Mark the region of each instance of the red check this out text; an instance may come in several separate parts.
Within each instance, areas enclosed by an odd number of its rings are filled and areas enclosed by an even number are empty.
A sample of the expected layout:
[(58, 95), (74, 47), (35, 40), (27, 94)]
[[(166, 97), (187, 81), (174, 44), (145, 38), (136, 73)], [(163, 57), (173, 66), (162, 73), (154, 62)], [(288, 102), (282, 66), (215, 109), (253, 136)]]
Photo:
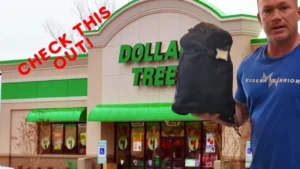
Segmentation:
[[(67, 63), (67, 59), (70, 61), (74, 61), (77, 59), (78, 55), (75, 48), (79, 49), (81, 52), (85, 53), (87, 52), (83, 45), (85, 40), (86, 44), (88, 44), (90, 48), (93, 48), (93, 45), (91, 41), (87, 38), (75, 43), (70, 40), (67, 39), (67, 35), (65, 33), (59, 37), (58, 38), (59, 42), (55, 41), (50, 42), (48, 46), (39, 50), (35, 55), (34, 53), (34, 58), (28, 58), (28, 62), (23, 62), (18, 65), (18, 72), (22, 75), (27, 75), (33, 70), (37, 68), (37, 65), (41, 65), (46, 62), (51, 58), (50, 54), (57, 54), (62, 51), (62, 50), (70, 45), (75, 44), (70, 49), (70, 50), (72, 54), (66, 51), (64, 53), (66, 57), (60, 56), (56, 57), (53, 61), (54, 66), (58, 69), (64, 69)], [(91, 25), (98, 26), (98, 24), (102, 24), (102, 19), (108, 19), (111, 15), (111, 11), (107, 10), (105, 6), (103, 6), (96, 12), (95, 12), (91, 15), (90, 15), (88, 19), (83, 20), (83, 23), (80, 23), (76, 24), (72, 29), (72, 30), (77, 31), (83, 37), (84, 33), (82, 29), (83, 24), (89, 31), (92, 29)]]

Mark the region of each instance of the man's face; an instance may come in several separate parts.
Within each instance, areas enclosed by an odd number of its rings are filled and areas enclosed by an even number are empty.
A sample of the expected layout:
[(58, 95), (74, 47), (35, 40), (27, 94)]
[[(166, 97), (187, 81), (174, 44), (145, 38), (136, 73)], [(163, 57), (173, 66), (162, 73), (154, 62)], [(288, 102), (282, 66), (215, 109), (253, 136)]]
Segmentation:
[(297, 5), (297, 0), (258, 0), (258, 9), (259, 7), (258, 17), (259, 21), (263, 28), (266, 34), (271, 41), (278, 41), (276, 42), (284, 41), (288, 40), (298, 32), (297, 27), (297, 23), (300, 17), (300, 9)]

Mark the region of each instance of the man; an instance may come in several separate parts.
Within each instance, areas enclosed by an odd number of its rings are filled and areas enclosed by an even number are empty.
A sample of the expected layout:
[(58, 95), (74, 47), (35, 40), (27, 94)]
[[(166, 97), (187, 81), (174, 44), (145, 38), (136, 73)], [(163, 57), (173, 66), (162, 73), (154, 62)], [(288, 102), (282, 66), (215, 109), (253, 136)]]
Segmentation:
[[(236, 114), (239, 127), (243, 125), (250, 116), (251, 126), (251, 145), (253, 152), (253, 157), (251, 169), (300, 169), (300, 130), (300, 100), (300, 39), (297, 22), (300, 18), (300, 9), (296, 0), (258, 0), (258, 19), (264, 30), (268, 39), (268, 44), (264, 45), (243, 60), (238, 69), (237, 74), (237, 90), (235, 94), (236, 106)], [(220, 120), (217, 115), (212, 115), (208, 114), (201, 115), (193, 114), (196, 116), (229, 126), (231, 125)]]

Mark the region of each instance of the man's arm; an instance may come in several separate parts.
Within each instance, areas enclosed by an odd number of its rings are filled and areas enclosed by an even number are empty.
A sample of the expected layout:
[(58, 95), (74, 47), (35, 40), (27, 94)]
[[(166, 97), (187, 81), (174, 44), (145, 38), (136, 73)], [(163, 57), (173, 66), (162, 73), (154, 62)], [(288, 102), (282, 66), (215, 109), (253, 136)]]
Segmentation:
[(237, 102), (236, 102), (235, 106), (236, 112), (235, 112), (237, 123), (236, 125), (225, 122), (221, 120), (220, 120), (219, 116), (221, 115), (217, 114), (213, 114), (205, 113), (200, 115), (195, 113), (192, 113), (192, 115), (203, 119), (206, 120), (221, 124), (222, 124), (228, 127), (239, 127), (243, 125), (248, 119), (249, 118), (249, 114), (247, 106), (241, 103)]
[(249, 114), (248, 107), (245, 105), (241, 103), (237, 102), (236, 102), (235, 106), (236, 110), (235, 114), (236, 112), (237, 127), (239, 127), (243, 125), (249, 118)]
[(237, 81), (237, 87), (236, 92), (234, 98), (236, 102), (235, 107), (237, 122), (236, 122), (237, 127), (241, 126), (248, 120), (249, 116), (249, 112), (247, 104), (247, 99), (242, 81), (244, 72), (244, 71), (243, 67), (244, 63), (243, 61), (238, 68), (236, 77)]

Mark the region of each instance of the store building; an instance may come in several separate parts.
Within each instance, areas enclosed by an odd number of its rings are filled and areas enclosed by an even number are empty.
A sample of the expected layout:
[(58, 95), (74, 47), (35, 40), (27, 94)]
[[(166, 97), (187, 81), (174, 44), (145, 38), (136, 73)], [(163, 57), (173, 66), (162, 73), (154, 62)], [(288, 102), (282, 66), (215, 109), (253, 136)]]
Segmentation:
[[(21, 165), (26, 161), (16, 146), (16, 141), (10, 138), (17, 135), (21, 122), (25, 119), (29, 122), (38, 122), (42, 119), (47, 120), (47, 124), (40, 126), (39, 145), (45, 148), (41, 157), (41, 167), (45, 168), (50, 166), (60, 168), (67, 167), (66, 160), (74, 160), (78, 158), (85, 157), (93, 160), (93, 168), (100, 168), (97, 164), (98, 140), (107, 140), (108, 145), (108, 162), (117, 163), (119, 167), (124, 169), (165, 168), (177, 169), (186, 167), (195, 168), (210, 168), (204, 166), (209, 164), (200, 160), (212, 161), (219, 158), (216, 144), (207, 145), (207, 138), (209, 134), (205, 128), (209, 124), (191, 116), (178, 116), (171, 111), (170, 106), (174, 96), (176, 80), (176, 73), (180, 51), (179, 40), (190, 28), (202, 21), (209, 22), (220, 26), (232, 34), (234, 42), (231, 53), (234, 66), (234, 75), (241, 60), (266, 41), (257, 39), (261, 28), (255, 16), (243, 15), (227, 16), (212, 6), (199, 0), (151, 0), (147, 1), (133, 1), (116, 12), (99, 30), (86, 33), (95, 47), (89, 50), (89, 54), (82, 55), (75, 61), (67, 63), (67, 67), (61, 70), (55, 68), (52, 61), (43, 64), (26, 76), (20, 75), (17, 70), (18, 65), (22, 60), (1, 62), (0, 67), (2, 74), (2, 96), (0, 120), (0, 163), (16, 167)], [(135, 56), (135, 49), (145, 49), (144, 55)], [(234, 80), (234, 91), (236, 86)]]

